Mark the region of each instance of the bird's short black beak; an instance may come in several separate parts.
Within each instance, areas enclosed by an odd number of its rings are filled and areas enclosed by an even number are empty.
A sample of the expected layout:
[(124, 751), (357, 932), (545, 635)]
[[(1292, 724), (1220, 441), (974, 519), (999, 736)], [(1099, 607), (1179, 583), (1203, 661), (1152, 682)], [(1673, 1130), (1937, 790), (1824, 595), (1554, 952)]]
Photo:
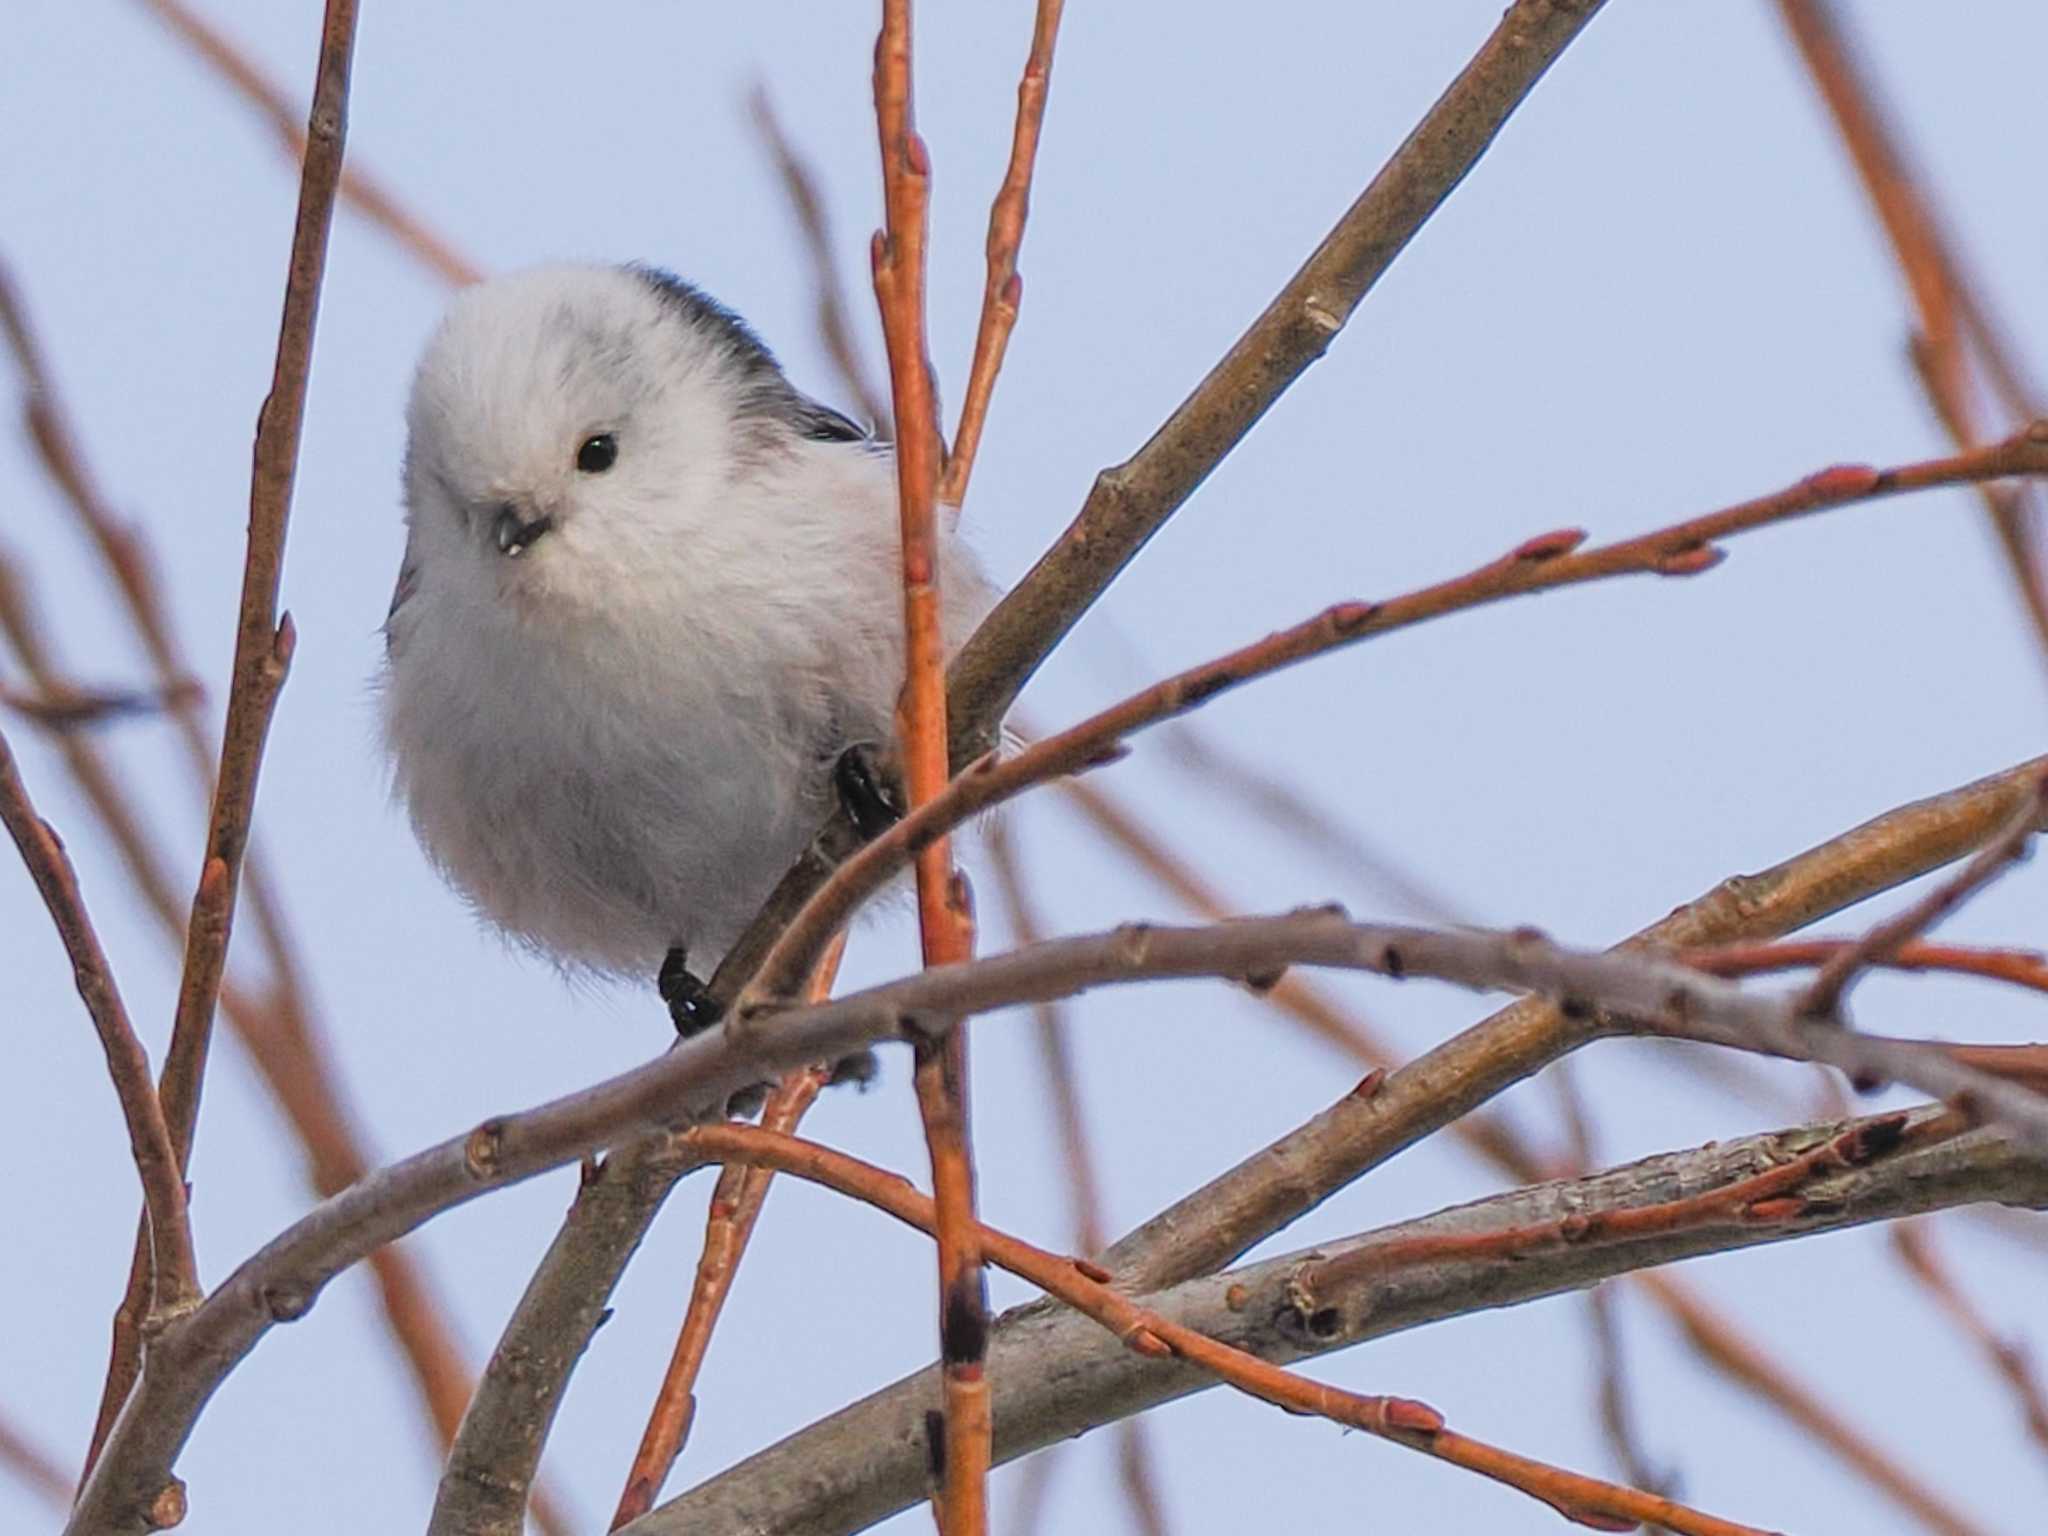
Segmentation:
[(493, 524), (493, 533), (497, 549), (507, 557), (517, 557), (554, 527), (553, 518), (545, 514), (529, 515), (516, 505), (508, 503), (498, 509)]

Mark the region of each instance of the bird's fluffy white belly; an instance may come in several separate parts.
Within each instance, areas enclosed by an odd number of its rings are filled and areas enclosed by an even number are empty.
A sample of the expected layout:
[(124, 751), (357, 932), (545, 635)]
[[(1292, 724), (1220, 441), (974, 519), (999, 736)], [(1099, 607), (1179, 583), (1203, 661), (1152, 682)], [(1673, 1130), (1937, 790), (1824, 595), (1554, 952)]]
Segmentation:
[[(830, 757), (844, 728), (800, 689), (765, 688), (758, 655), (739, 675), (687, 644), (636, 654), (636, 665), (624, 665), (603, 646), (534, 648), (471, 628), (412, 635), (407, 650), (417, 653), (436, 643), (472, 651), (461, 667), (394, 666), (386, 723), (403, 793), (424, 846), (481, 913), (512, 935), (574, 965), (651, 976), (670, 947), (683, 945), (700, 973), (727, 948), (814, 831), (828, 805)], [(435, 696), (434, 677), (467, 676), (467, 697)]]

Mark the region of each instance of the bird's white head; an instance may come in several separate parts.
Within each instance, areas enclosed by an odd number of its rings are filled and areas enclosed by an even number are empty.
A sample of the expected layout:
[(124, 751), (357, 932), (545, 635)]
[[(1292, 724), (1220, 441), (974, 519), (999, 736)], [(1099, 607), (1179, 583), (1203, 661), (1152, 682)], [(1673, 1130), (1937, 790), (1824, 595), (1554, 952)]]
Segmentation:
[(624, 573), (665, 564), (712, 528), (738, 479), (797, 437), (858, 435), (858, 430), (791, 389), (768, 350), (739, 319), (681, 281), (647, 268), (563, 265), (538, 268), (490, 280), (459, 294), (423, 356), (410, 397), (405, 485), (415, 577), (445, 588), (451, 597), (602, 608)]

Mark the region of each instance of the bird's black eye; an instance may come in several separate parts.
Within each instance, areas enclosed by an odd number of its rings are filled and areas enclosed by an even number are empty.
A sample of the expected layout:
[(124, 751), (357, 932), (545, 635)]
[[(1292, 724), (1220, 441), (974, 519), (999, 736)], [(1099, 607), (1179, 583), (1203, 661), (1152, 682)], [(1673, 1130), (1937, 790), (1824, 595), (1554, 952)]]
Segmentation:
[(609, 433), (592, 436), (583, 442), (577, 453), (576, 464), (579, 471), (588, 474), (603, 473), (612, 467), (617, 458), (618, 448), (615, 436)]

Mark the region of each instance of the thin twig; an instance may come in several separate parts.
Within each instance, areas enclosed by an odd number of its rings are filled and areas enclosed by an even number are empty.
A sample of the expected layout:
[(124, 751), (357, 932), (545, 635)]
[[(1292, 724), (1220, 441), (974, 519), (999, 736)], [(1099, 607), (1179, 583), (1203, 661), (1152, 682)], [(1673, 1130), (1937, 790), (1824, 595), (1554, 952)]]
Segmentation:
[[(1599, 1421), (1615, 1460), (1629, 1485), (1669, 1496), (1678, 1491), (1673, 1473), (1653, 1467), (1639, 1440), (1616, 1309), (1616, 1286), (1609, 1281), (1588, 1288), (1584, 1295), (1597, 1363), (1598, 1384), (1596, 1394)], [(1594, 1131), (1573, 1061), (1566, 1059), (1555, 1063), (1545, 1074), (1555, 1089), (1571, 1150), (1571, 1174), (1582, 1177), (1597, 1168)]]
[[(1956, 1131), (1956, 1116), (1925, 1109), (1846, 1125), (1812, 1126), (1661, 1156), (1584, 1179), (1547, 1182), (1506, 1194), (1143, 1295), (1144, 1308), (1276, 1363), (1297, 1361), (1461, 1314), (1474, 1304), (1513, 1305), (1692, 1256), (1946, 1206), (1960, 1184), (2024, 1206), (2048, 1199), (2048, 1165), (1994, 1130)], [(628, 1530), (631, 1536), (666, 1536), (743, 1527), (754, 1536), (847, 1536), (912, 1503), (918, 1490), (914, 1427), (936, 1390), (935, 1369), (841, 1411), (667, 1504)], [(1063, 1307), (1035, 1303), (1005, 1317), (992, 1359), (997, 1392), (998, 1455), (1007, 1460), (1178, 1398), (1208, 1383), (1184, 1365), (1141, 1355)], [(1710, 1202), (1692, 1208), (1698, 1222), (1650, 1236), (1579, 1230), (1573, 1215), (1653, 1208), (1745, 1182), (1867, 1126), (1893, 1125), (1896, 1147), (1857, 1165), (1811, 1173), (1810, 1198), (1732, 1220)], [(1524, 1257), (1504, 1265), (1491, 1235), (1505, 1231)], [(1556, 1239), (1550, 1247), (1524, 1247), (1545, 1223)], [(1323, 1265), (1317, 1284), (1305, 1292), (1302, 1280)]]
[(1889, 1230), (1890, 1241), (1907, 1268), (1955, 1326), (1981, 1354), (2007, 1386), (2037, 1449), (2048, 1451), (2048, 1397), (2023, 1344), (1999, 1335), (1964, 1291), (1930, 1238), (1931, 1222), (1923, 1219), (1896, 1223)]
[[(703, 1245), (678, 1338), (609, 1529), (617, 1530), (651, 1508), (687, 1441), (696, 1413), (695, 1387), (714, 1330), (733, 1285), (772, 1180), (772, 1169), (732, 1165), (722, 1170), (710, 1198)], [(760, 1121), (765, 1129), (792, 1134), (833, 1073), (829, 1064), (816, 1064), (786, 1074), (765, 1103)], [(807, 991), (807, 1000), (818, 1003), (830, 995), (845, 945), (844, 933), (827, 952)]]
[(893, 438), (892, 414), (871, 381), (854, 337), (823, 198), (812, 170), (791, 144), (777, 117), (767, 89), (758, 83), (749, 96), (749, 115), (773, 161), (798, 226), (813, 275), (816, 319), (820, 337), (850, 399), (883, 439)]
[[(1759, 1536), (1753, 1528), (1707, 1516), (1663, 1498), (1556, 1468), (1470, 1439), (1449, 1429), (1438, 1411), (1414, 1400), (1380, 1396), (1368, 1397), (1310, 1381), (1135, 1303), (1105, 1283), (1105, 1273), (1086, 1263), (1047, 1252), (978, 1222), (973, 1232), (983, 1256), (1094, 1319), (1134, 1352), (1156, 1358), (1178, 1358), (1198, 1366), (1239, 1390), (1290, 1411), (1324, 1417), (1499, 1480), (1576, 1520), (1654, 1522), (1693, 1536)], [(814, 1143), (741, 1125), (701, 1126), (685, 1134), (684, 1141), (708, 1158), (763, 1163), (862, 1201), (929, 1235), (937, 1230), (934, 1204), (899, 1177)]]
[[(926, 334), (926, 250), (930, 170), (928, 151), (913, 127), (910, 0), (884, 0), (873, 75), (887, 221), (873, 242), (873, 274), (887, 350), (896, 425), (907, 675), (898, 709), (898, 736), (910, 807), (928, 804), (948, 779), (948, 728), (935, 498), (943, 456)], [(938, 1020), (916, 1046), (915, 1090), (928, 1148), (937, 1210), (940, 1332), (945, 1388), (941, 1436), (932, 1446), (937, 1521), (942, 1536), (986, 1536), (990, 1428), (985, 1368), (988, 1299), (974, 1240), (975, 1174), (969, 1130), (967, 1036), (954, 1020)], [(964, 879), (955, 869), (947, 838), (931, 838), (915, 856), (922, 956), (927, 967), (961, 963), (973, 953), (973, 924)]]
[(1484, 45), (1268, 307), (1143, 447), (1126, 462), (1102, 472), (1073, 523), (1002, 602), (964, 648), (951, 669), (950, 701), (960, 729), (954, 752), (960, 765), (993, 745), (995, 728), (1029, 677), (1115, 577), (1297, 378), (1326, 351), (1358, 305), (1489, 146), (1516, 107), (1599, 9), (1603, 0), (1515, 0)]
[(52, 1456), (26, 1438), (24, 1434), (4, 1418), (0, 1418), (0, 1465), (9, 1468), (20, 1481), (59, 1509), (69, 1504), (73, 1483)]
[[(2028, 419), (2041, 413), (2005, 339), (1925, 192), (1909, 168), (1899, 134), (1887, 120), (1875, 88), (1847, 44), (1838, 15), (1826, 0), (1779, 0), (1779, 11), (1837, 127), (1885, 231), (1913, 299), (1920, 325), (1912, 350), (1926, 393), (1957, 447), (1973, 447), (1978, 437), (1965, 342), (1974, 342), (1988, 374), (2012, 415)], [(2023, 499), (1987, 486), (1980, 492), (2044, 654), (2048, 657), (2048, 571), (2043, 568), (2038, 530)]]
[[(1211, 1330), (1228, 1326), (1223, 1317), (1259, 1317), (1258, 1292), (1230, 1306), (1242, 1274), (1201, 1281), (1384, 1161), (1586, 1041), (1586, 1025), (1547, 1003), (1524, 1001), (1500, 1012), (1262, 1148), (1114, 1244), (1104, 1260), (1133, 1292), (1178, 1285), (1213, 1302)], [(1633, 943), (1676, 949), (1783, 935), (1966, 856), (1999, 832), (2048, 765), (2045, 757), (1885, 813), (1760, 873), (1731, 877), (1637, 936)], [(745, 1518), (764, 1536), (824, 1536), (856, 1530), (910, 1504), (923, 1486), (924, 1460), (910, 1448), (935, 1386), (930, 1372), (903, 1379), (658, 1509), (633, 1529), (633, 1536), (668, 1536)], [(1021, 1361), (1022, 1379), (997, 1373), (1001, 1456), (1022, 1454), (1187, 1390), (1182, 1384), (1133, 1395), (1127, 1377), (1093, 1378), (1100, 1398), (1080, 1398), (1064, 1374), (1057, 1392), (1043, 1385), (1070, 1363), (1047, 1345), (1038, 1313), (1028, 1310), (999, 1321), (991, 1335), (999, 1356)], [(1764, 1404), (1794, 1419), (1836, 1457), (1914, 1512), (1941, 1502), (1834, 1415), (1807, 1416), (1816, 1395), (1775, 1366), (1769, 1375), (1730, 1374)], [(1726, 1336), (1756, 1359), (1763, 1355), (1682, 1288), (1659, 1282), (1650, 1294), (1690, 1331)], [(1359, 1329), (1310, 1347), (1331, 1347), (1398, 1326), (1385, 1295), (1360, 1299)], [(1524, 1181), (1548, 1178), (1547, 1160), (1505, 1145), (1492, 1154), (1512, 1177)], [(1574, 1210), (1601, 1202), (1569, 1185), (1556, 1187)], [(1822, 1219), (1815, 1208), (1791, 1219), (1801, 1223)], [(1578, 1286), (1619, 1271), (1579, 1275)]]
[(1170, 722), (1160, 733), (1167, 754), (1184, 768), (1236, 798), (1311, 855), (1377, 884), (1397, 903), (1398, 915), (1445, 926), (1466, 920), (1470, 915), (1420, 875), (1365, 839), (1336, 814), (1250, 760), (1225, 749), (1187, 719)]
[(0, 733), (0, 815), (36, 885), (70, 959), (76, 986), (97, 1032), (121, 1109), (147, 1209), (153, 1282), (148, 1316), (157, 1326), (195, 1307), (201, 1297), (184, 1181), (144, 1049), (132, 1025), (61, 840), (35, 811), (4, 735)]
[[(1064, 1014), (1053, 1002), (1039, 1002), (1032, 1007), (1035, 1034), (1045, 1072), (1059, 1143), (1066, 1160), (1066, 1176), (1078, 1252), (1092, 1256), (1106, 1245), (1108, 1231), (1099, 1169), (1092, 1151)], [(1118, 1474), (1133, 1523), (1142, 1536), (1168, 1536), (1162, 1500), (1145, 1421), (1135, 1416), (1118, 1424), (1116, 1453)], [(992, 822), (985, 844), (1017, 946), (1040, 943), (1046, 934), (1027, 888), (1008, 822)], [(1010, 1536), (1028, 1536), (1043, 1505), (1039, 1497), (1019, 1497), (1019, 1514)]]
[(198, 696), (197, 682), (187, 679), (175, 689), (116, 690), (68, 688), (60, 692), (26, 692), (0, 685), (0, 705), (44, 732), (60, 733), (89, 729), (121, 719), (155, 714), (176, 707), (182, 699)]
[[(181, 1173), (189, 1159), (263, 750), (294, 645), (293, 626), (277, 609), (284, 540), (296, 472), (314, 330), (345, 138), (347, 101), (357, 17), (356, 0), (327, 0), (272, 384), (258, 417), (251, 484), (248, 545), (220, 765), (201, 873), (188, 921), (177, 1011), (158, 1089)], [(125, 1399), (120, 1377), (133, 1379), (134, 1361), (117, 1355), (110, 1367), (106, 1401)]]
[[(1887, 957), (1865, 959), (1870, 966), (1904, 972), (1944, 972), (1999, 981), (2048, 993), (2048, 956), (2036, 951), (1932, 943), (1912, 941), (1901, 945)], [(1687, 951), (1681, 957), (1685, 963), (1721, 976), (1750, 976), (1779, 971), (1821, 966), (1864, 941), (1852, 938), (1818, 938), (1747, 945), (1726, 945)]]
[(2026, 855), (2034, 837), (2048, 824), (2048, 775), (2044, 775), (2031, 797), (2016, 812), (2010, 825), (1959, 871), (1894, 916), (1872, 927), (1861, 939), (1827, 959), (1803, 996), (1801, 1010), (1812, 1018), (1838, 1021), (1844, 996), (1862, 972), (1889, 959), (1923, 935)]
[[(227, 36), (179, 0), (141, 0), (210, 67), (269, 122), (293, 162), (303, 159), (306, 143), (304, 120), (286, 92), (271, 80)], [(381, 183), (359, 168), (343, 170), (339, 195), (358, 213), (383, 229), (397, 244), (439, 278), (456, 287), (481, 281), (481, 270), (459, 254), (424, 221), (405, 208)]]
[(1031, 44), (1018, 89), (1018, 103), (1010, 160), (992, 206), (986, 243), (987, 277), (968, 381), (951, 452), (942, 467), (937, 493), (940, 503), (958, 509), (964, 499), (996, 382), (1021, 304), (1023, 282), (1016, 268), (1027, 218), (1034, 168), (1047, 100), (1054, 51), (1064, 0), (1038, 0)]
[(979, 759), (902, 820), (841, 863), (774, 941), (739, 1006), (796, 994), (823, 944), (928, 841), (1029, 788), (1116, 760), (1126, 737), (1148, 726), (1191, 712), (1231, 688), (1367, 638), (1515, 596), (1629, 574), (1689, 576), (1711, 569), (1723, 557), (1717, 541), (1814, 512), (1912, 491), (2013, 475), (2048, 473), (2048, 421), (1982, 450), (1885, 469), (1846, 465), (1824, 470), (1778, 492), (1609, 544), (1583, 549), (1584, 531), (1569, 529), (1539, 535), (1468, 573), (1385, 601), (1339, 603), (1310, 619), (1154, 685), (1008, 757)]
[(1990, 1536), (1982, 1527), (1960, 1514), (1776, 1362), (1730, 1319), (1716, 1310), (1675, 1274), (1662, 1271), (1636, 1276), (1637, 1281), (1679, 1323), (1692, 1347), (1732, 1381), (1763, 1397), (1809, 1436), (1828, 1447), (1835, 1455), (1937, 1536)]
[[(1099, 476), (1077, 519), (970, 638), (950, 668), (947, 687), (951, 764), (957, 769), (994, 747), (1009, 707), (1038, 666), (1122, 569), (1291, 384), (1321, 355), (1358, 303), (1486, 150), (1511, 113), (1598, 9), (1604, 0), (1514, 0), (1497, 29), (1265, 312), (1131, 460)], [(835, 867), (860, 845), (859, 833), (843, 810), (830, 818), (725, 956), (707, 986), (716, 1006), (729, 1006), (757, 972), (779, 934)]]

